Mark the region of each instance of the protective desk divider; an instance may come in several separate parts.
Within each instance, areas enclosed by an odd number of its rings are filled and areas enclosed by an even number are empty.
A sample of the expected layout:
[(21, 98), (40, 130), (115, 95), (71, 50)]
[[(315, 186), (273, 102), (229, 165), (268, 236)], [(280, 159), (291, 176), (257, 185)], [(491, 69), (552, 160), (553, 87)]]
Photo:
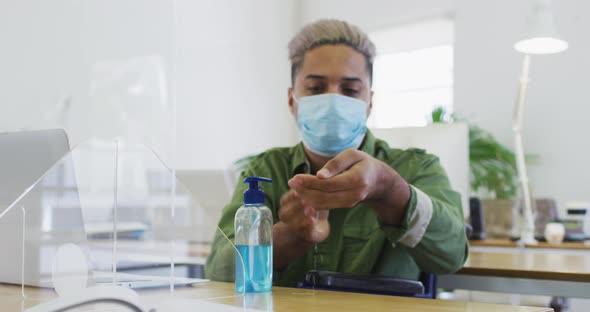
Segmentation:
[[(216, 225), (219, 220), (214, 220), (191, 193), (175, 176), (175, 172), (167, 167), (153, 150), (141, 144), (132, 144), (120, 139), (109, 141), (89, 140), (78, 145), (58, 161), (21, 195), (0, 212), (0, 234), (11, 239), (0, 240), (0, 248), (9, 252), (9, 263), (3, 262), (0, 282), (26, 286), (53, 288), (61, 296), (73, 295), (89, 287), (101, 284), (116, 284), (135, 287), (167, 287), (173, 294), (176, 283), (185, 282), (184, 278), (208, 278), (204, 275), (214, 236), (217, 248), (234, 253), (236, 247)], [(233, 281), (233, 272), (226, 274), (224, 281)], [(242, 296), (235, 292), (229, 292), (223, 296)], [(197, 283), (195, 287), (207, 287), (207, 282)], [(232, 263), (222, 268), (234, 271)], [(209, 299), (205, 293), (200, 299)], [(238, 256), (238, 263), (244, 262)]]
[(163, 162), (169, 165), (173, 165), (175, 161), (176, 143), (176, 104), (171, 93), (170, 68), (172, 64), (168, 63), (163, 55), (146, 55), (120, 59), (103, 59), (95, 61), (91, 67), (87, 110), (91, 118), (85, 127), (86, 132), (95, 137), (107, 138), (122, 137), (131, 142), (141, 142), (156, 152)]
[(7, 210), (8, 204), (0, 205), (0, 230), (0, 234), (11, 239), (10, 244), (0, 244), (4, 255), (2, 265), (6, 267), (0, 270), (0, 281), (5, 281), (14, 284), (20, 284), (21, 288), (21, 297), (25, 297), (24, 287), (25, 269), (25, 261), (26, 221), (26, 212), (23, 206), (15, 206), (14, 209)]

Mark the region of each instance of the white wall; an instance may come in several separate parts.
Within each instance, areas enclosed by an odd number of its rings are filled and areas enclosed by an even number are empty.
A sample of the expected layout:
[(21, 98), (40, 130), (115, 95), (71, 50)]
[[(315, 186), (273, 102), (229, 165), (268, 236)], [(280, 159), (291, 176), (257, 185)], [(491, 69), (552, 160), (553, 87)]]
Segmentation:
[[(526, 152), (540, 156), (540, 164), (528, 166), (534, 196), (555, 197), (562, 208), (567, 200), (590, 200), (590, 169), (586, 163), (590, 150), (590, 145), (585, 137), (590, 131), (590, 124), (587, 120), (590, 113), (590, 96), (587, 91), (587, 76), (590, 71), (590, 37), (588, 33), (590, 22), (587, 16), (590, 11), (590, 2), (581, 0), (554, 1), (554, 11), (556, 26), (563, 37), (569, 41), (571, 48), (562, 54), (532, 57), (531, 79), (524, 123), (524, 143)], [(512, 108), (514, 103), (523, 57), (513, 50), (512, 46), (524, 29), (524, 19), (529, 1), (482, 1), (458, 0), (456, 8), (455, 100), (456, 110), (493, 132), (500, 141), (513, 146), (511, 127)]]
[(360, 27), (366, 31), (371, 31), (393, 26), (400, 23), (410, 22), (431, 17), (436, 17), (447, 14), (452, 12), (454, 8), (454, 0), (415, 0), (411, 1), (397, 0), (370, 0), (360, 1), (348, 0), (344, 1), (340, 0), (303, 0), (301, 18), (302, 22), (306, 23), (314, 21), (321, 18), (337, 18), (346, 20)]
[(204, 6), (201, 1), (177, 1), (176, 15), (177, 64), (178, 126), (178, 136), (180, 144), (193, 146), (191, 148), (179, 147), (179, 168), (223, 168), (230, 162), (247, 154), (262, 152), (266, 148), (295, 144), (297, 138), (295, 124), (288, 110), (287, 92), (290, 82), (290, 68), (287, 55), (287, 44), (294, 31), (297, 8), (294, 2), (266, 0), (246, 1), (232, 0), (210, 1)]
[[(113, 104), (122, 104), (116, 101), (107, 104), (106, 98), (91, 98), (91, 84), (97, 80), (94, 69), (97, 64), (114, 61), (122, 62), (148, 56), (157, 56), (167, 72), (172, 61), (173, 10), (169, 2), (159, 1), (146, 2), (138, 0), (118, 1), (114, 0), (96, 1), (59, 0), (53, 1), (9, 0), (0, 3), (0, 46), (3, 54), (0, 60), (0, 113), (0, 131), (62, 127), (67, 129), (72, 146), (92, 136), (113, 136), (121, 127), (119, 115), (107, 107)], [(65, 100), (71, 105), (65, 114), (59, 114)]]
[[(271, 146), (290, 145), (296, 141), (296, 129), (287, 109), (286, 95), (289, 82), (289, 67), (286, 48), (287, 41), (302, 24), (323, 17), (335, 17), (348, 20), (369, 31), (426, 18), (450, 14), (456, 17), (455, 110), (490, 130), (504, 143), (512, 145), (510, 121), (522, 57), (512, 50), (512, 44), (522, 31), (527, 1), (439, 0), (402, 1), (374, 0), (362, 1), (321, 0), (285, 1), (259, 0), (251, 1), (227, 0), (203, 2), (185, 0), (169, 1), (112, 0), (98, 1), (57, 0), (51, 1), (4, 0), (0, 4), (0, 131), (51, 126), (52, 112), (64, 97), (71, 96), (74, 108), (70, 117), (71, 136), (74, 143), (88, 135), (87, 124), (93, 122), (106, 130), (112, 128), (112, 120), (98, 120), (89, 113), (88, 88), (92, 65), (102, 60), (123, 59), (148, 55), (159, 55), (165, 65), (177, 104), (178, 138), (178, 169), (224, 168), (240, 156), (261, 151)], [(590, 20), (586, 17), (590, 4), (584, 0), (555, 1), (555, 17), (558, 28), (572, 47), (563, 54), (533, 58), (531, 83), (524, 132), (526, 152), (540, 155), (541, 164), (529, 167), (535, 195), (556, 197), (562, 206), (567, 200), (578, 199), (589, 200), (590, 173), (585, 161), (590, 148), (584, 137), (590, 126), (585, 120), (590, 111), (584, 86), (590, 66), (588, 57)]]
[[(36, 0), (1, 0), (0, 5), (0, 132), (43, 128), (66, 127), (72, 147), (91, 136), (113, 135), (116, 129), (121, 129), (119, 114), (106, 114), (112, 111), (107, 106), (122, 102), (114, 101), (107, 103), (107, 97), (95, 98), (90, 97), (92, 83), (97, 77), (94, 72), (95, 65), (114, 60), (122, 62), (151, 55), (159, 57), (166, 70), (171, 64), (173, 53), (173, 8), (168, 1), (118, 0), (85, 1), (69, 0), (40, 1)], [(86, 216), (109, 215), (109, 209), (93, 209), (97, 207), (109, 207), (110, 197), (89, 197), (90, 193), (103, 195), (96, 191), (107, 190), (111, 186), (112, 176), (110, 175), (114, 157), (99, 152), (90, 156), (82, 151), (67, 160), (73, 160), (82, 203), (85, 208), (92, 207), (92, 213), (86, 209)], [(126, 185), (141, 186), (141, 181), (134, 179), (143, 167), (136, 159), (128, 162), (129, 158), (121, 157), (119, 173), (121, 190), (120, 197), (125, 198)], [(71, 103), (67, 114), (59, 114), (64, 103)], [(144, 102), (134, 104), (148, 106)], [(38, 177), (34, 177), (29, 183), (33, 183)], [(119, 97), (122, 91), (116, 88)]]
[[(288, 112), (287, 91), (289, 84), (289, 68), (286, 45), (293, 33), (298, 7), (295, 1), (253, 0), (192, 1), (186, 0), (166, 1), (118, 0), (94, 1), (56, 0), (52, 1), (6, 0), (0, 3), (0, 131), (43, 128), (60, 126), (58, 108), (65, 97), (71, 100), (71, 108), (64, 120), (73, 145), (92, 135), (110, 136), (125, 128), (114, 110), (105, 107), (127, 101), (119, 99), (120, 93), (112, 97), (90, 97), (90, 85), (96, 78), (92, 69), (98, 64), (115, 61), (122, 63), (148, 56), (156, 56), (164, 70), (170, 94), (176, 101), (178, 142), (176, 167), (184, 169), (225, 168), (236, 159), (247, 154), (258, 153), (271, 146), (290, 145), (296, 142), (295, 126)], [(165, 150), (172, 146), (165, 138), (171, 135), (158, 137), (156, 144)], [(154, 131), (155, 125), (149, 121), (142, 125), (144, 131)], [(138, 105), (150, 106), (139, 97)]]
[[(503, 0), (499, 1), (469, 0), (443, 1), (397, 1), (375, 0), (368, 1), (306, 0), (302, 9), (302, 20), (307, 22), (324, 17), (345, 19), (369, 31), (425, 18), (447, 15), (455, 16), (455, 111), (489, 130), (502, 142), (512, 147), (511, 117), (522, 59), (511, 47), (524, 29), (525, 16), (529, 1)], [(590, 200), (590, 171), (585, 160), (590, 153), (590, 145), (584, 135), (590, 132), (590, 123), (585, 121), (590, 114), (589, 95), (585, 91), (586, 77), (590, 69), (590, 37), (587, 32), (590, 27), (590, 20), (586, 16), (590, 10), (590, 3), (582, 0), (554, 1), (555, 18), (558, 29), (570, 43), (570, 49), (564, 54), (532, 58), (532, 79), (525, 118), (524, 141), (526, 153), (539, 155), (541, 162), (537, 165), (530, 165), (529, 174), (535, 196), (555, 197), (562, 207), (569, 200)]]

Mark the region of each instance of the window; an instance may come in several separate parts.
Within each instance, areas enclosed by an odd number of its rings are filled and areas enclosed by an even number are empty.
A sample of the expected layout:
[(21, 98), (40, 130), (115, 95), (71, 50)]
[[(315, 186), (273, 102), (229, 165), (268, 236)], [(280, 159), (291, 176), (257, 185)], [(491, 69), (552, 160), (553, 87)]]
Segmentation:
[(432, 20), (391, 28), (369, 34), (377, 47), (377, 56), (374, 63), (373, 109), (367, 125), (372, 128), (381, 128), (419, 126), (424, 126), (429, 122), (431, 112), (435, 107), (442, 106), (446, 108), (449, 113), (453, 111), (453, 22), (447, 18), (438, 18)]

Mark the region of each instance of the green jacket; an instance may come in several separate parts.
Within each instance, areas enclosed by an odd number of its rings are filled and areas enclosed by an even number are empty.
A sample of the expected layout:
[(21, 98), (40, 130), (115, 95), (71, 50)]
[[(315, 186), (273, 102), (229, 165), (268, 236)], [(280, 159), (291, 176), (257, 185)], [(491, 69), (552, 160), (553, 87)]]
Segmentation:
[[(291, 263), (283, 271), (273, 271), (273, 284), (279, 286), (294, 286), (303, 279), (306, 272), (313, 269), (346, 272), (366, 273), (412, 279), (417, 279), (420, 271), (438, 274), (453, 273), (462, 267), (468, 254), (468, 247), (460, 195), (451, 189), (449, 181), (437, 157), (418, 149), (403, 150), (390, 148), (387, 143), (374, 137), (369, 130), (362, 145), (361, 150), (391, 166), (411, 185), (410, 203), (402, 224), (398, 226), (381, 224), (372, 210), (361, 203), (350, 209), (332, 209), (329, 214), (330, 232), (328, 238)], [(247, 176), (261, 176), (271, 178), (274, 182), (261, 185), (266, 194), (266, 205), (273, 211), (274, 223), (278, 222), (278, 212), (281, 196), (290, 189), (286, 182), (297, 173), (309, 173), (309, 167), (302, 143), (289, 148), (273, 148), (255, 157), (242, 174), (231, 201), (224, 209), (218, 226), (233, 243), (234, 235), (234, 215), (243, 202), (243, 193), (248, 186), (240, 182)], [(207, 278), (222, 281), (234, 281), (235, 251), (219, 231), (215, 235), (211, 254), (208, 256), (205, 272)]]

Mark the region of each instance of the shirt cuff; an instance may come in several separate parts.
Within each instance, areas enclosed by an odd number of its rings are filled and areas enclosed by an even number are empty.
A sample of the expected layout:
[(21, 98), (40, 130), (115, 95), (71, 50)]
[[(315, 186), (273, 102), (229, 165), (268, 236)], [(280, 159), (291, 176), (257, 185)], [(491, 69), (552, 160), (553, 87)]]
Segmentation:
[(392, 242), (393, 248), (398, 242), (412, 248), (416, 246), (421, 241), (432, 218), (433, 207), (431, 199), (423, 192), (417, 188), (411, 185), (411, 195), (405, 217), (400, 225), (387, 225), (381, 224), (381, 227), (387, 238)]
[(413, 186), (410, 186), (415, 190), (416, 196), (416, 206), (412, 214), (408, 220), (409, 224), (407, 232), (400, 238), (399, 242), (409, 247), (414, 247), (421, 241), (432, 218), (433, 206), (432, 202), (428, 195)]

